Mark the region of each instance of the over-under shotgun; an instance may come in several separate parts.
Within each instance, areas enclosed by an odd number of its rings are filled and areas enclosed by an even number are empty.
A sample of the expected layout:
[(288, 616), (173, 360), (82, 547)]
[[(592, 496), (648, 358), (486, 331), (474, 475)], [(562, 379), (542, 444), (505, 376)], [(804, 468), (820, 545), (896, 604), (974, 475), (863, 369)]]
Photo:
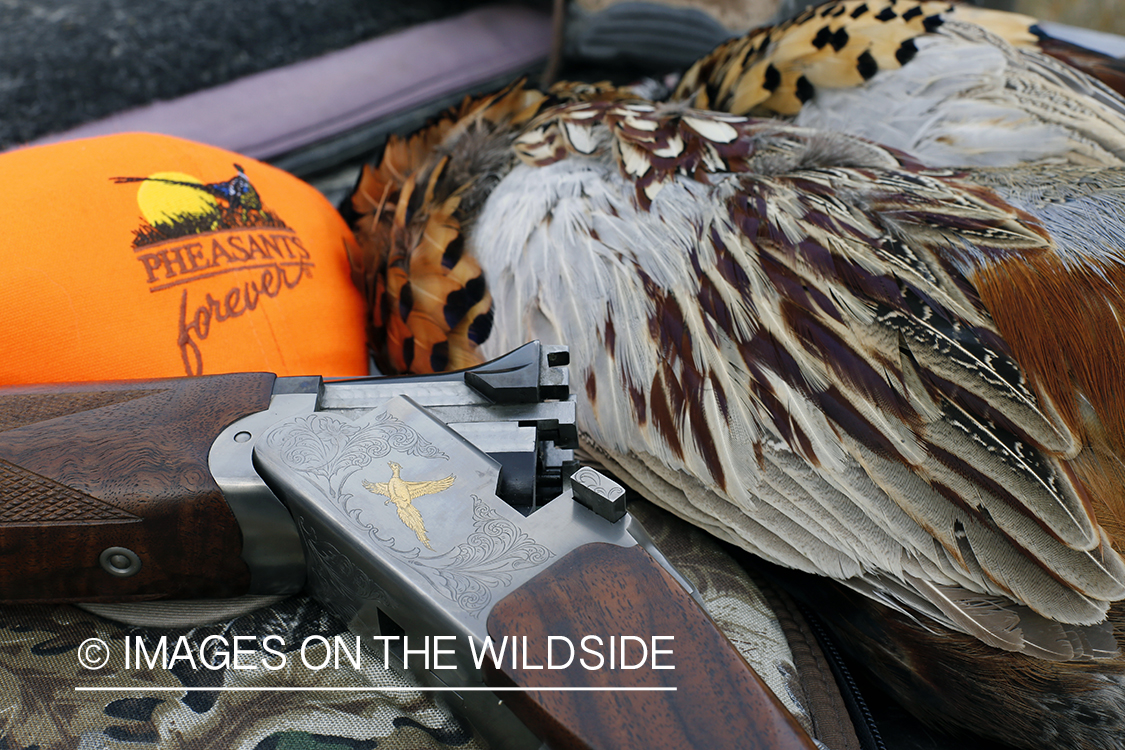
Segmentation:
[[(539, 747), (539, 736), (552, 748), (732, 748), (809, 749), (814, 745), (703, 611), (624, 508), (622, 487), (573, 461), (575, 403), (569, 399), (565, 351), (532, 345), (468, 371), (439, 376), (336, 381), (243, 374), (151, 381), (0, 388), (0, 601), (100, 602), (215, 597), (308, 590), (361, 636), (377, 644), (444, 636), (445, 663), (420, 670), (425, 682), (457, 689), (451, 700), (497, 748)], [(486, 644), (511, 646), (503, 659), (480, 659)]]

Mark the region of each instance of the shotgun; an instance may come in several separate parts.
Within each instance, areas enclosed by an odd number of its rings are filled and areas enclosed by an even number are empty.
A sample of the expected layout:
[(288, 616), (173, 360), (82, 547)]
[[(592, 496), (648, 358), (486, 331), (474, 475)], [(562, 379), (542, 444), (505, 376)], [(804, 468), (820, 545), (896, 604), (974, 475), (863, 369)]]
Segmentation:
[(429, 685), (445, 690), (450, 703), (496, 748), (711, 748), (812, 749), (813, 743), (716, 627), (626, 509), (621, 486), (573, 460), (575, 404), (569, 396), (566, 350), (532, 343), (496, 360), (465, 371), (434, 376), (340, 380), (253, 373), (148, 381), (26, 386), (0, 389), (0, 601), (109, 602), (226, 597), (306, 590), (347, 623), (374, 653), (392, 655)]

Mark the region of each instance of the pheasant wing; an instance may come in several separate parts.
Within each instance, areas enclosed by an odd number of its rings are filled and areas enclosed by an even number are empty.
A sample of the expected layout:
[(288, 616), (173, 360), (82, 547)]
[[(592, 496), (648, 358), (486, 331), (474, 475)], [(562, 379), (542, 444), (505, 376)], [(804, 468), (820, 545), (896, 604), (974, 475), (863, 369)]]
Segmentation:
[(453, 474), (447, 477), (439, 480), (405, 482), (407, 491), (411, 500), (416, 499), (422, 496), (436, 493), (445, 490), (452, 486), (456, 478)]
[(362, 486), (371, 493), (391, 498), (389, 484), (384, 482), (378, 483), (373, 483), (363, 479)]
[[(991, 192), (858, 139), (697, 111), (585, 101), (547, 111), (515, 144), (524, 160), (490, 196), (473, 239), (504, 321), (491, 344), (503, 349), (533, 336), (569, 344), (587, 441), (678, 513), (774, 561), (895, 592), (879, 582), (893, 579), (962, 630), (968, 617), (987, 630), (1010, 620), (983, 613), (982, 600), (948, 594), (958, 590), (1025, 604), (1042, 618), (1086, 625), (1102, 620), (1109, 601), (1125, 596), (1125, 568), (1092, 514), (1092, 497), (1070, 468), (1083, 443), (1052, 402), (1030, 384), (965, 272), (983, 259), (1001, 259), (1052, 246), (1041, 226)], [(1034, 650), (1061, 653), (1049, 629), (1035, 626), (1014, 635), (996, 632), (995, 643), (1014, 649), (1043, 633)]]

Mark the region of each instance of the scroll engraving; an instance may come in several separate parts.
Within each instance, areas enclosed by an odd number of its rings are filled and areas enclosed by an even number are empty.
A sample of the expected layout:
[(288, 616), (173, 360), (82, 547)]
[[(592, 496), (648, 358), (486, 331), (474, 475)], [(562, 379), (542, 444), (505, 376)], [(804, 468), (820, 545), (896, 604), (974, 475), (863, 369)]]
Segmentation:
[(332, 544), (317, 539), (315, 529), (307, 524), (303, 517), (298, 516), (298, 522), (308, 554), (308, 571), (314, 589), (330, 590), (334, 601), (341, 605), (353, 601), (358, 612), (358, 602), (369, 601), (385, 608), (391, 599), (382, 587), (368, 576)]
[(299, 419), (289, 428), (276, 430), (267, 437), (268, 444), (276, 449), (288, 465), (299, 472), (324, 480), (331, 491), (330, 496), (335, 497), (343, 483), (356, 471), (367, 466), (374, 460), (386, 457), (392, 450), (423, 458), (440, 458), (448, 460), (448, 456), (404, 423), (387, 413), (379, 414), (370, 424), (358, 425), (330, 414), (315, 413)]
[(519, 529), (515, 524), (499, 515), (474, 494), (473, 531), (465, 541), (446, 553), (431, 557), (418, 557), (408, 561), (435, 587), (466, 611), (478, 617), (491, 602), (493, 588), (510, 584), (512, 572), (541, 565), (553, 556), (552, 552)]
[(590, 467), (584, 466), (577, 470), (572, 477), (573, 483), (582, 485), (583, 489), (596, 494), (612, 502), (625, 494), (624, 488), (616, 482)]
[(421, 547), (400, 548), (392, 534), (362, 520), (364, 502), (343, 489), (350, 478), (374, 460), (388, 456), (393, 451), (432, 460), (450, 460), (448, 456), (407, 424), (387, 412), (365, 418), (366, 424), (355, 424), (333, 414), (317, 413), (278, 428), (266, 436), (266, 442), (290, 468), (304, 475), (339, 509), (379, 547), (415, 570), (438, 592), (477, 618), (491, 605), (493, 589), (510, 584), (513, 572), (542, 565), (554, 554), (486, 504), (482, 499), (473, 494), (473, 531), (452, 549), (436, 554), (424, 554)]

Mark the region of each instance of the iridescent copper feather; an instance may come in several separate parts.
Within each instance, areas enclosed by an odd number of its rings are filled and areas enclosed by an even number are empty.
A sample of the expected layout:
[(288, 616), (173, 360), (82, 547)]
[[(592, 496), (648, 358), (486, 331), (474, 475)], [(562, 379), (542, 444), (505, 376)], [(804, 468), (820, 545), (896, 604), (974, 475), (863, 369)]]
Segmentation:
[[(1100, 675), (1122, 670), (1107, 611), (1125, 597), (1125, 566), (1106, 530), (1121, 534), (1122, 401), (1099, 359), (1123, 362), (1120, 285), (1125, 231), (1064, 218), (1076, 198), (1089, 213), (1117, 210), (1119, 170), (1070, 170), (1064, 176), (1081, 187), (1048, 189), (1054, 177), (1043, 168), (970, 172), (927, 168), (907, 155), (851, 136), (610, 95), (579, 94), (559, 103), (541, 100), (535, 115), (489, 128), (452, 128), (403, 181), (432, 184), (433, 173), (462, 174), (461, 241), (488, 281), (496, 319), (479, 353), (494, 356), (533, 338), (569, 345), (583, 439), (589, 451), (647, 496), (715, 534), (771, 561), (838, 580), (914, 620), (920, 613), (989, 645), (1047, 660), (1100, 661)], [(390, 233), (366, 237), (378, 258), (428, 222), (424, 206)], [(1054, 317), (1095, 310), (1101, 330)], [(465, 167), (484, 153), (496, 168), (479, 177)], [(1039, 306), (1032, 295), (1046, 289), (1057, 298)], [(378, 227), (369, 214), (356, 228)], [(1121, 687), (1110, 696), (1125, 707)]]
[(1125, 170), (1118, 168), (1098, 170), (1060, 166), (1045, 166), (1014, 170), (978, 170), (969, 178), (995, 191), (1013, 205), (1033, 214), (1054, 240), (1050, 247), (1031, 249), (1013, 257), (978, 259), (966, 265), (966, 274), (1037, 391), (1085, 447), (1068, 465), (1092, 491), (1100, 523), (1109, 531), (1119, 552), (1125, 542), (1125, 394), (1120, 363), (1125, 362), (1125, 227)]
[(487, 184), (490, 170), (508, 168), (508, 164), (491, 165), (488, 154), (464, 155), (451, 167), (449, 158), (434, 158), (445, 142), (468, 132), (508, 132), (536, 114), (546, 97), (517, 83), (498, 93), (475, 100), (469, 99), (409, 138), (390, 137), (378, 166), (365, 165), (354, 192), (341, 211), (355, 228), (360, 250), (352, 259), (353, 279), (369, 302), (369, 345), (374, 361), (382, 372), (430, 372), (469, 367), (481, 361), (477, 346), (488, 336), (492, 319), (491, 301), (477, 260), (463, 251), (462, 225), (473, 218), (479, 206), (473, 205), (471, 190), (478, 181)]
[(1072, 66), (1078, 66), (1119, 86), (1124, 65), (1118, 60), (1054, 40), (1043, 34), (1032, 17), (931, 0), (835, 0), (809, 9), (791, 21), (726, 42), (686, 71), (672, 97), (697, 107), (747, 115), (793, 117), (796, 124), (853, 133), (909, 152), (931, 165), (1000, 165), (1050, 159), (1097, 167), (1125, 160), (1125, 104), (1112, 90)]

